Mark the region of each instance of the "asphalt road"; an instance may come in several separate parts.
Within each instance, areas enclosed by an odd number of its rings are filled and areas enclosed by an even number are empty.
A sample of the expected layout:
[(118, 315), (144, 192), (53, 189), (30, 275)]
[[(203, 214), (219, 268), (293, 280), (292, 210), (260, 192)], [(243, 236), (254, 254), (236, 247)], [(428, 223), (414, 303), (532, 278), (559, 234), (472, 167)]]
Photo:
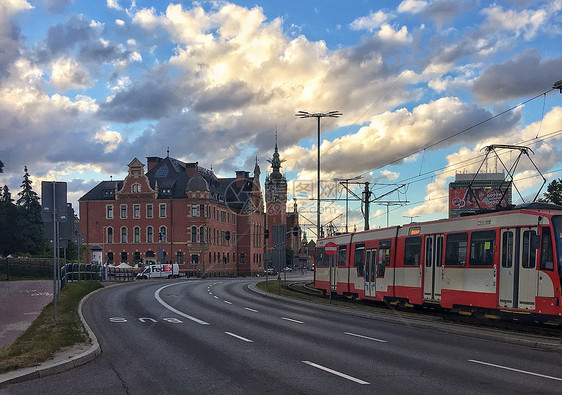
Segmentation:
[(101, 344), (102, 354), (92, 362), (60, 374), (0, 388), (0, 394), (56, 393), (121, 394), (170, 393), (273, 394), (448, 393), (462, 394), (535, 393), (559, 393), (562, 385), (562, 357), (560, 353), (411, 326), (406, 319), (395, 323), (351, 316), (258, 295), (247, 290), (248, 280), (228, 279), (148, 281), (106, 289), (87, 300), (84, 307), (84, 315)]

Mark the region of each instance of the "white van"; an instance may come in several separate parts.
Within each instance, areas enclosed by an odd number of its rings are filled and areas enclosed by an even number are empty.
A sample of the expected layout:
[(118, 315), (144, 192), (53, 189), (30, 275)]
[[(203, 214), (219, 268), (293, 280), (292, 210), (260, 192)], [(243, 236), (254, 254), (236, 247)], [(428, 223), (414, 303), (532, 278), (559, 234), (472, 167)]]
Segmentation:
[(156, 264), (154, 265), (148, 265), (142, 272), (137, 274), (137, 279), (160, 278), (166, 278), (179, 277), (179, 264)]

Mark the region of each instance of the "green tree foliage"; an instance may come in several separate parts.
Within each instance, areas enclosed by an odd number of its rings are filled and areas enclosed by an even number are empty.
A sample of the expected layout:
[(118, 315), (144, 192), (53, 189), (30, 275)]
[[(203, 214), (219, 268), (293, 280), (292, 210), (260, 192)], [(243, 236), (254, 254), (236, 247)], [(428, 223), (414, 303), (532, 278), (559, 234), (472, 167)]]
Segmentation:
[(0, 161), (0, 173), (4, 173), (3, 172), (4, 165), (2, 161)]
[(21, 185), (22, 190), (17, 194), (21, 197), (16, 201), (19, 208), (17, 220), (18, 236), (20, 247), (20, 252), (34, 254), (40, 252), (43, 248), (43, 225), (41, 215), (41, 207), (37, 193), (33, 191), (32, 186), (27, 167), (24, 167), (25, 172), (23, 181)]
[(18, 252), (18, 241), (15, 236), (17, 232), (16, 226), (16, 222), (18, 214), (18, 207), (13, 203), (13, 199), (11, 198), (11, 194), (7, 185), (6, 185), (1, 189), (0, 202), (0, 253), (4, 256)]
[(562, 205), (562, 179), (559, 178), (558, 180), (554, 180), (548, 185), (547, 190), (544, 194), (544, 199), (541, 199), (541, 201), (553, 203), (558, 205)]
[(286, 266), (292, 266), (294, 254), (294, 250), (290, 247), (286, 246)]

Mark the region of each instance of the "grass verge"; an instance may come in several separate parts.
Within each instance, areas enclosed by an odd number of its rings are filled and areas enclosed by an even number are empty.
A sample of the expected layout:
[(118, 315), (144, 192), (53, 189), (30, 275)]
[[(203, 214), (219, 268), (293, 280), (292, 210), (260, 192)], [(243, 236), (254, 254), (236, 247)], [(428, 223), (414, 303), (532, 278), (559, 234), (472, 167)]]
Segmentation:
[(54, 323), (54, 308), (52, 302), (47, 305), (26, 331), (10, 346), (0, 350), (0, 373), (23, 368), (36, 366), (52, 357), (60, 349), (84, 342), (90, 341), (79, 317), (78, 308), (81, 298), (103, 286), (97, 281), (81, 281), (68, 284), (62, 291), (60, 299), (57, 303), (57, 324)]

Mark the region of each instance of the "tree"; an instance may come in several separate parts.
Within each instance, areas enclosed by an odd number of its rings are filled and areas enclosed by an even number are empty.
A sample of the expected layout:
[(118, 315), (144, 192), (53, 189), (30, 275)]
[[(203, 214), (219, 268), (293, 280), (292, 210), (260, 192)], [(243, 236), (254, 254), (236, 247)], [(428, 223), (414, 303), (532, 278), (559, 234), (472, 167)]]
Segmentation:
[(294, 250), (290, 247), (286, 246), (286, 266), (290, 267), (292, 266), (294, 254)]
[(3, 172), (4, 165), (2, 161), (0, 161), (0, 173), (4, 173)]
[(11, 198), (11, 194), (7, 185), (5, 185), (2, 189), (0, 201), (0, 253), (5, 256), (14, 253), (18, 251), (18, 241), (16, 237), (17, 232), (16, 227), (18, 212), (18, 207), (13, 203), (13, 199)]
[(559, 178), (558, 180), (554, 180), (548, 185), (547, 190), (544, 194), (544, 199), (541, 199), (541, 201), (553, 203), (558, 205), (562, 205), (562, 179)]
[(20, 252), (29, 253), (39, 253), (43, 248), (43, 224), (41, 216), (41, 207), (37, 193), (32, 190), (32, 182), (29, 175), (27, 167), (24, 167), (24, 178), (21, 185), (22, 189), (18, 194), (21, 197), (17, 200), (17, 204), (20, 208), (17, 220), (17, 236), (19, 240)]

